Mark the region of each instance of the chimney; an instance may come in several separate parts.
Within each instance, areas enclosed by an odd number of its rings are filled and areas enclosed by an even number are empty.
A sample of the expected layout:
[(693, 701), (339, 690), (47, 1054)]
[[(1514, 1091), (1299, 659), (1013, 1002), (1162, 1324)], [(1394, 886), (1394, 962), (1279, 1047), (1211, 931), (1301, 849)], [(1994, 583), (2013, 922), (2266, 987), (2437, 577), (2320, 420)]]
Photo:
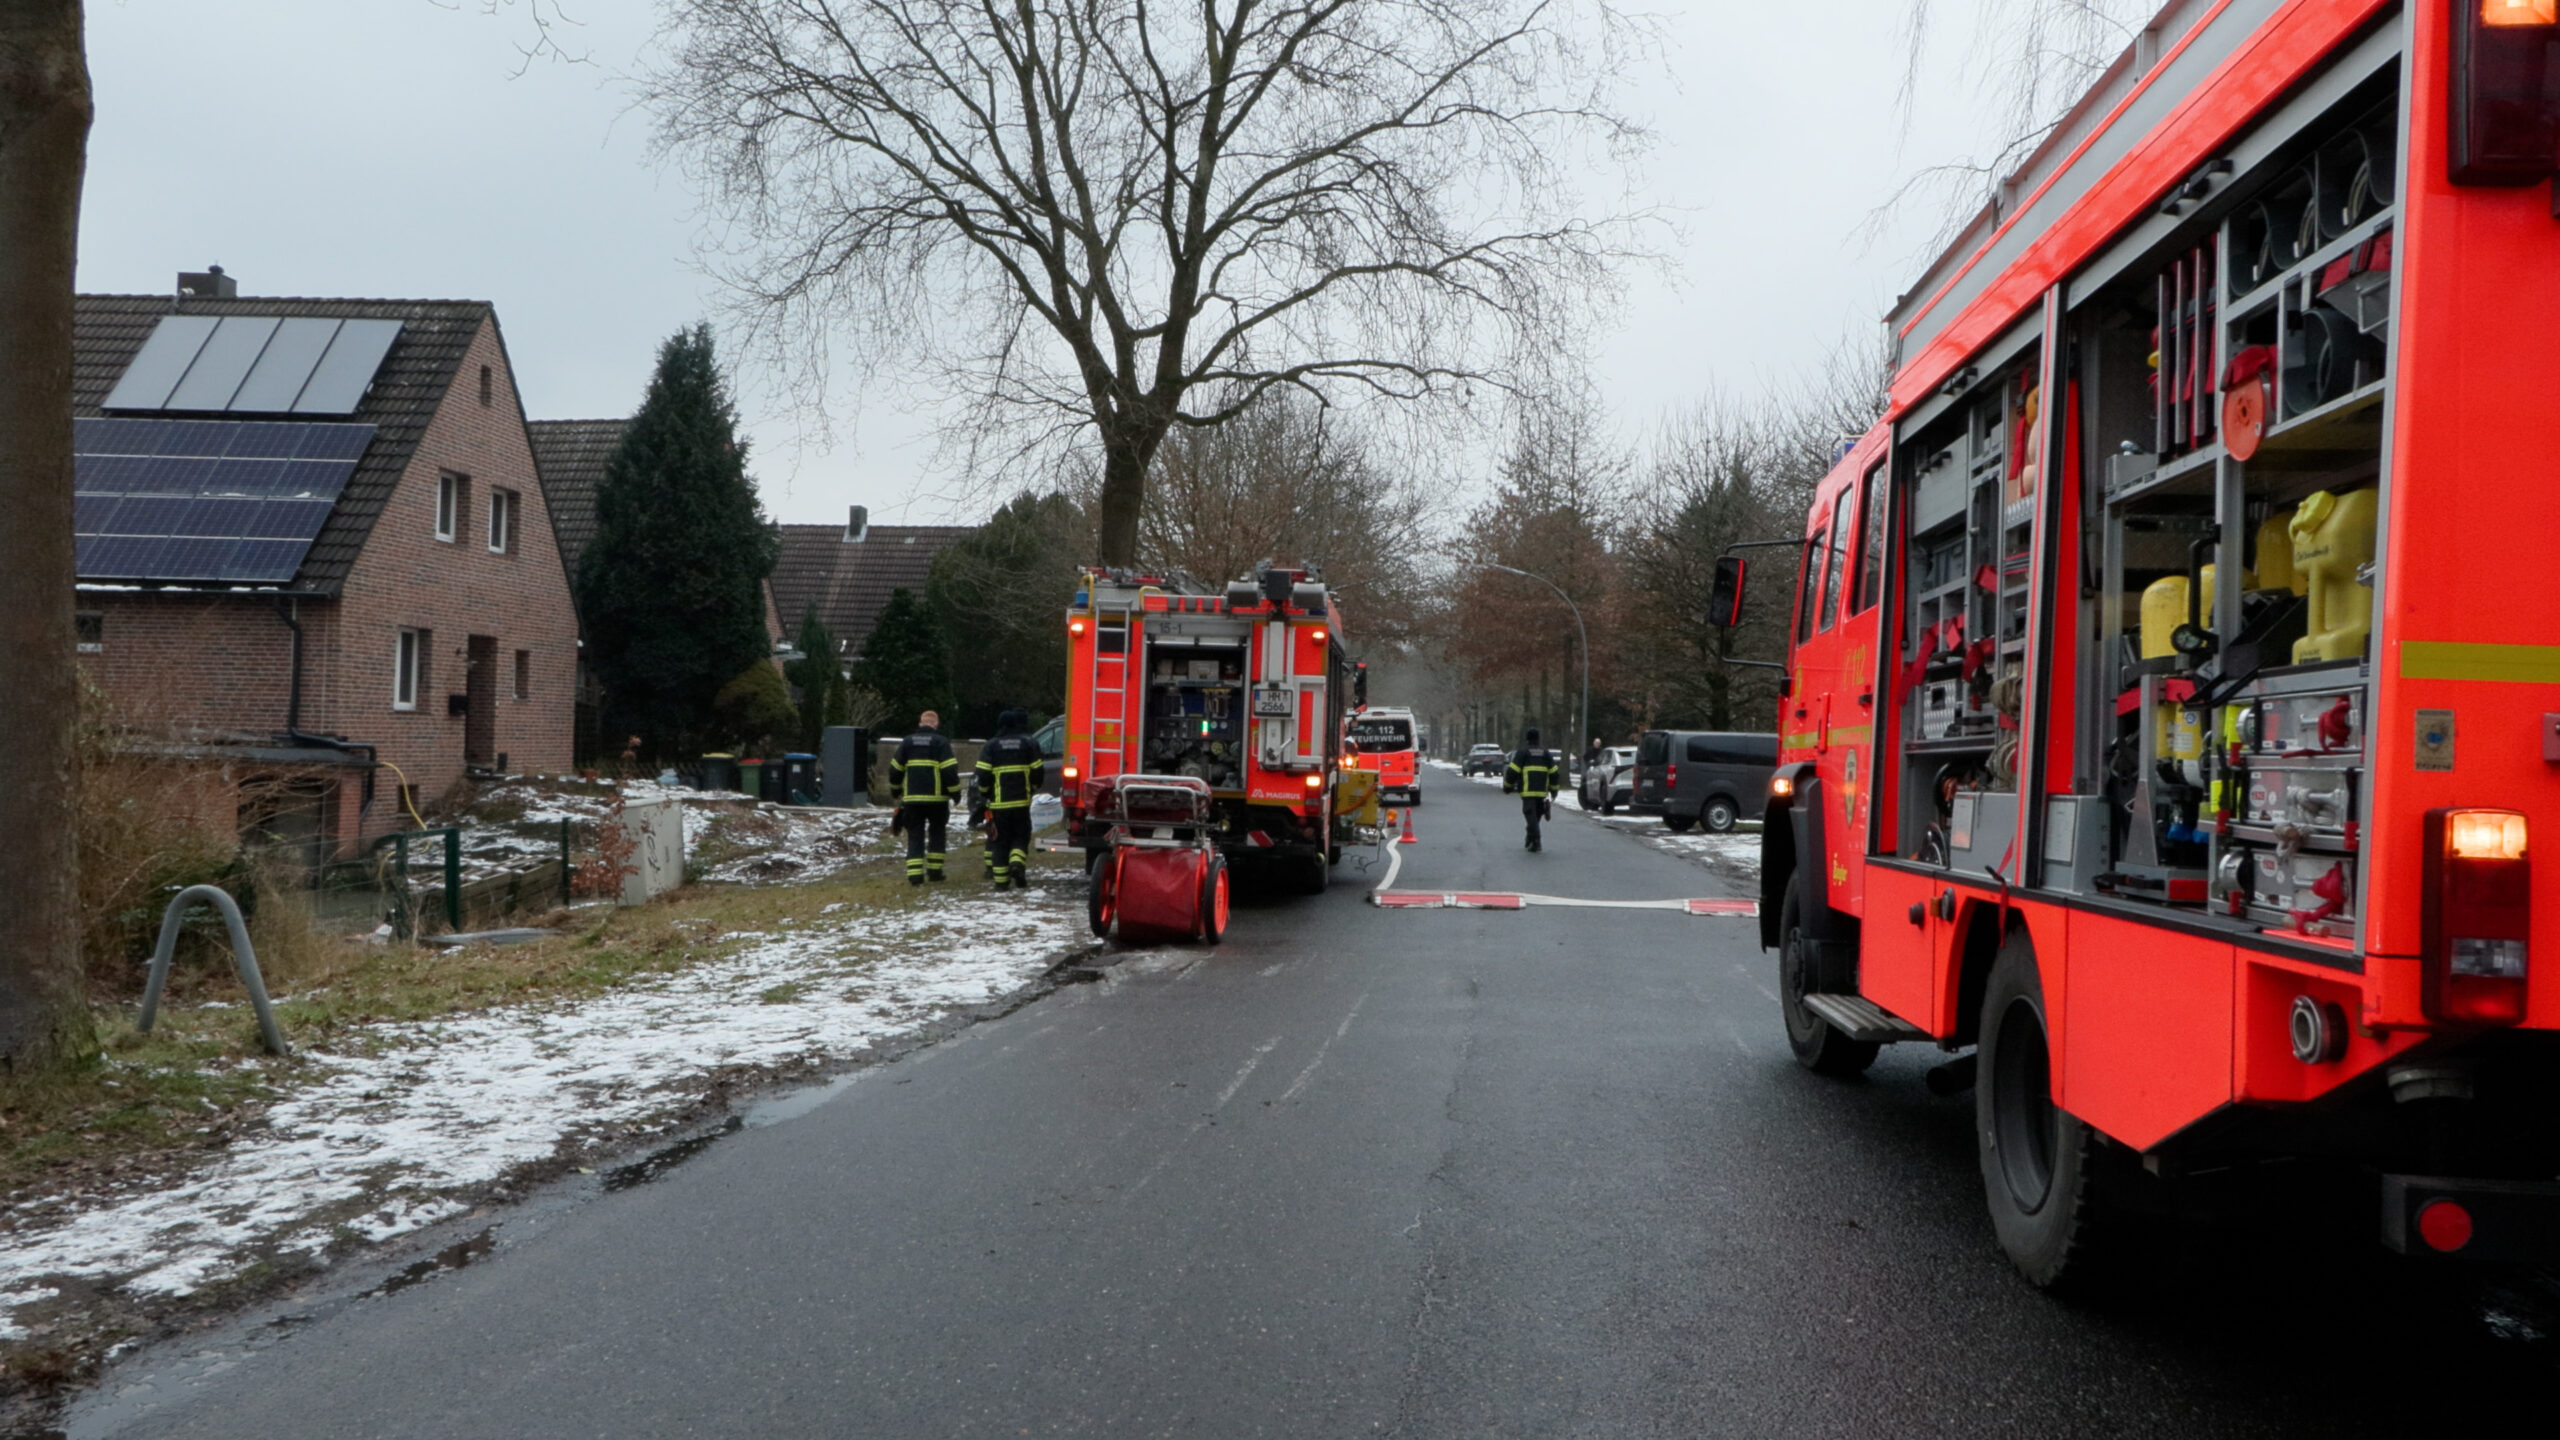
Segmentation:
[(178, 276), (178, 294), (183, 297), (204, 298), (236, 298), (238, 291), (236, 280), (225, 273), (223, 267), (217, 264), (209, 266), (205, 272), (181, 272)]
[(867, 537), (867, 507), (860, 505), (850, 506), (848, 524), (843, 536), (843, 541), (848, 544), (863, 543)]

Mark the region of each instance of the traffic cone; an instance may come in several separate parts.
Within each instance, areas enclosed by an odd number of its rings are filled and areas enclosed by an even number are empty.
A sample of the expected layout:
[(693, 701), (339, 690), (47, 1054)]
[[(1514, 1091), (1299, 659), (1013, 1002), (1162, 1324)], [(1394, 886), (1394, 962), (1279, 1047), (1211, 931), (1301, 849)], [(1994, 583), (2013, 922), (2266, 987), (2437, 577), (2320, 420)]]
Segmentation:
[(1404, 844), (1410, 844), (1417, 843), (1417, 838), (1414, 833), (1410, 807), (1402, 810), (1402, 832), (1397, 843)]

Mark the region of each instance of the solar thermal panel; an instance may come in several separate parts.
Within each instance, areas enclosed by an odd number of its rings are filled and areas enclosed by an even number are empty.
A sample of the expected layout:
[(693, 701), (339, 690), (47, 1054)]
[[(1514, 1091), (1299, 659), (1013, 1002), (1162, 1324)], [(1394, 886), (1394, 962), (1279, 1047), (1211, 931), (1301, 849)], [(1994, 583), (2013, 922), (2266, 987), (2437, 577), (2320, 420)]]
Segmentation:
[(351, 414), (357, 409), (401, 328), (399, 321), (349, 320), (344, 322), (291, 408), (295, 414)]
[(102, 404), (108, 411), (324, 415), (349, 415), (358, 408), (403, 328), (399, 320), (183, 314), (163, 316)]
[(198, 315), (171, 315), (162, 318), (103, 403), (107, 409), (161, 409), (218, 325), (217, 317)]
[(342, 325), (336, 319), (284, 318), (234, 396), (226, 408), (244, 412), (289, 413)]
[(162, 408), (178, 411), (218, 411), (227, 409), (281, 322), (269, 317), (228, 316), (223, 317)]

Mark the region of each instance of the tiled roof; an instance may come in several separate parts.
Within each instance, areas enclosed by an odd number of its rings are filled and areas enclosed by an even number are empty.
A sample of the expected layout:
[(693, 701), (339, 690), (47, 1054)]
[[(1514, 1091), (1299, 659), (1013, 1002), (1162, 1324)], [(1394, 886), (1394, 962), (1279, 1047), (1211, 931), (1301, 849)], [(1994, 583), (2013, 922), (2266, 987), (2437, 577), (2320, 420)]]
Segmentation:
[(548, 420), (528, 422), (528, 431), (544, 495), (567, 573), (574, 588), (583, 551), (596, 533), (596, 489), (630, 422), (626, 419), (597, 420)]
[(781, 551), (771, 582), (775, 606), (786, 637), (796, 636), (803, 617), (813, 605), (836, 639), (854, 653), (868, 636), (895, 589), (904, 588), (922, 597), (934, 554), (972, 533), (971, 527), (870, 525), (862, 541), (847, 543), (843, 524), (786, 524), (780, 526)]
[(403, 326), (351, 421), (375, 425), (376, 435), (306, 557), (294, 584), (301, 590), (336, 593), (443, 398), (481, 325), (494, 323), (493, 307), (486, 301), (185, 297), (182, 303), (166, 295), (80, 295), (75, 310), (73, 412), (78, 418), (99, 416), (101, 403), (162, 317), (173, 313), (399, 320)]

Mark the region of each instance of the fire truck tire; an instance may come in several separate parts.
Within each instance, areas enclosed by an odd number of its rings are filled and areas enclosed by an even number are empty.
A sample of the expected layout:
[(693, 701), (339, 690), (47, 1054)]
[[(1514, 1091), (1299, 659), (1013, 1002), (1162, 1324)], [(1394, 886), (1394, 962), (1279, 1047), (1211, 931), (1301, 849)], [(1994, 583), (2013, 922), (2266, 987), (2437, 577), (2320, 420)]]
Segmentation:
[(1338, 850), (1306, 856), (1299, 864), (1299, 889), (1307, 895), (1321, 895), (1329, 889), (1332, 857)]
[(2023, 930), (2011, 936), (1997, 956), (1984, 992), (1976, 1089), (1976, 1135), (1987, 1202), (2000, 1243), (2020, 1272), (2038, 1287), (2063, 1292), (2086, 1288), (2100, 1259), (2107, 1218), (2103, 1184), (2109, 1162), (2099, 1135), (2053, 1102), (2045, 1004), (2033, 949)]
[(1782, 908), (1779, 953), (1781, 1009), (1790, 1048), (1800, 1064), (1817, 1074), (1833, 1077), (1852, 1077), (1863, 1073), (1875, 1062), (1881, 1048), (1878, 1042), (1851, 1040), (1804, 1007), (1805, 973), (1812, 962), (1800, 929), (1798, 899), (1791, 885)]
[(1696, 817), (1675, 815), (1666, 811), (1662, 819), (1667, 828), (1674, 833), (1686, 833), (1696, 824)]
[(1708, 831), (1720, 833), (1730, 832), (1739, 818), (1738, 808), (1733, 800), (1725, 797), (1717, 797), (1708, 801), (1702, 812), (1701, 820)]
[(1090, 871), (1088, 903), (1089, 926), (1096, 938), (1109, 939), (1116, 916), (1116, 867), (1108, 862), (1117, 855), (1105, 855), (1102, 863), (1094, 865)]

